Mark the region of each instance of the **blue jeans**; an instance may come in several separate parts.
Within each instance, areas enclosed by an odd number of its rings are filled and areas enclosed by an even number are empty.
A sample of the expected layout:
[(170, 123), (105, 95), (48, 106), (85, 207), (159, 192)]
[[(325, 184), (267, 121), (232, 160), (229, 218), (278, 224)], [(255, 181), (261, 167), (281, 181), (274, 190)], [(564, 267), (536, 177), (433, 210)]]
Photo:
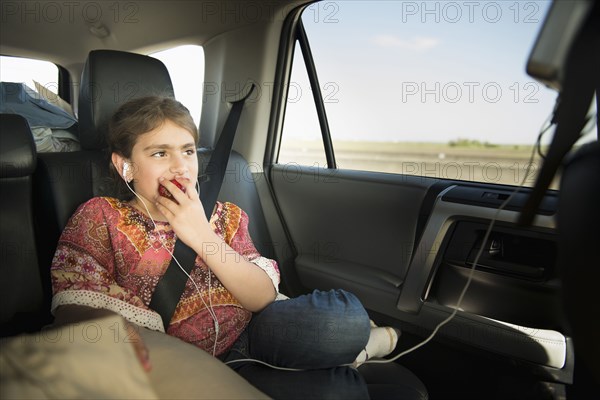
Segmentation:
[(253, 362), (237, 362), (228, 364), (252, 384), (274, 399), (369, 399), (366, 383), (360, 374), (353, 368), (341, 365), (352, 363), (369, 339), (370, 327), (368, 314), (356, 296), (343, 290), (332, 290), (327, 292), (318, 291), (291, 299), (274, 302), (259, 313), (255, 314), (246, 330), (224, 358), (225, 362), (245, 358), (252, 358), (280, 367), (301, 369), (305, 371), (295, 372), (278, 370)]

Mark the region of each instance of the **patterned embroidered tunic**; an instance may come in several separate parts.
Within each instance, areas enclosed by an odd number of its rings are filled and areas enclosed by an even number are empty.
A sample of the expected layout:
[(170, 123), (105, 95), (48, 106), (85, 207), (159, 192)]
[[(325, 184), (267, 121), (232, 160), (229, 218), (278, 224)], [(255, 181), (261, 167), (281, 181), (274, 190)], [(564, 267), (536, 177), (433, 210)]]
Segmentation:
[[(51, 273), (53, 291), (52, 312), (60, 305), (73, 304), (109, 309), (116, 312), (135, 324), (156, 330), (165, 331), (159, 314), (148, 308), (154, 289), (170, 263), (176, 237), (169, 223), (157, 221), (155, 227), (152, 220), (127, 203), (108, 197), (96, 197), (81, 205), (73, 215), (62, 233), (52, 264)], [(216, 354), (224, 353), (235, 341), (248, 324), (251, 316), (208, 268), (201, 258), (197, 257), (190, 275), (198, 288), (189, 279), (166, 332), (199, 347), (212, 354), (215, 338), (214, 320), (210, 313), (210, 306), (219, 322), (219, 335), (217, 339)], [(257, 265), (267, 273), (277, 291), (279, 282), (279, 271), (275, 261), (260, 256), (252, 242), (248, 232), (248, 215), (235, 204), (218, 202), (210, 221), (211, 227), (234, 250), (247, 260)]]

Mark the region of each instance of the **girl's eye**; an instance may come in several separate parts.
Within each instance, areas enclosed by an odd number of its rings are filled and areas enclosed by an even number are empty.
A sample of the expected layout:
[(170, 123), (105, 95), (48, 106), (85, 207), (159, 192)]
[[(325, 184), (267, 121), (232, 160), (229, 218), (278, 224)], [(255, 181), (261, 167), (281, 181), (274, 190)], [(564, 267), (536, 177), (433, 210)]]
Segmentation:
[(160, 157), (164, 157), (166, 153), (167, 152), (161, 151), (155, 153), (154, 154), (153, 152), (152, 157), (156, 157), (158, 158)]
[(185, 153), (186, 155), (190, 156), (195, 154), (196, 153), (195, 150), (189, 149), (190, 150), (186, 150)]

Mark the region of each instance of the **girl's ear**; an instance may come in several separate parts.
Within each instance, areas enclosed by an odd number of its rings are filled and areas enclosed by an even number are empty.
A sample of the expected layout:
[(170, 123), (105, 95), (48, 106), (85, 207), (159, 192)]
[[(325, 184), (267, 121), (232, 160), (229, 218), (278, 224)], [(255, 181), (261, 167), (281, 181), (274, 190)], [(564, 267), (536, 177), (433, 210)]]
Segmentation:
[(132, 178), (132, 171), (131, 164), (123, 157), (117, 153), (113, 152), (111, 156), (111, 161), (117, 172), (123, 179), (127, 183), (131, 182)]

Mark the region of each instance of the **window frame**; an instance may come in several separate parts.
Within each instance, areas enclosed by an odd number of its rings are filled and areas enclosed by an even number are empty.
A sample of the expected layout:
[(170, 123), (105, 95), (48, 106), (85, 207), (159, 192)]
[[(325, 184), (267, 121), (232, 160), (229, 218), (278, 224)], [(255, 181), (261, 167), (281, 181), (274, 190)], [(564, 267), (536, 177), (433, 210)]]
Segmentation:
[(265, 171), (269, 169), (270, 165), (277, 164), (281, 147), (286, 109), (292, 71), (292, 67), (295, 57), (296, 44), (299, 44), (312, 92), (321, 131), (326, 159), (328, 169), (337, 169), (332, 141), (323, 98), (313, 57), (308, 38), (301, 19), (303, 12), (312, 4), (307, 4), (296, 8), (289, 13), (284, 22), (281, 36), (273, 89), (273, 100), (266, 147), (263, 164)]
[(329, 124), (327, 117), (323, 98), (316, 68), (309, 42), (302, 20), (300, 20), (296, 29), (296, 40), (299, 44), (303, 57), (304, 65), (308, 75), (311, 88), (321, 131), (325, 153), (327, 164), (327, 168), (332, 169), (337, 169), (337, 165), (335, 157)]

